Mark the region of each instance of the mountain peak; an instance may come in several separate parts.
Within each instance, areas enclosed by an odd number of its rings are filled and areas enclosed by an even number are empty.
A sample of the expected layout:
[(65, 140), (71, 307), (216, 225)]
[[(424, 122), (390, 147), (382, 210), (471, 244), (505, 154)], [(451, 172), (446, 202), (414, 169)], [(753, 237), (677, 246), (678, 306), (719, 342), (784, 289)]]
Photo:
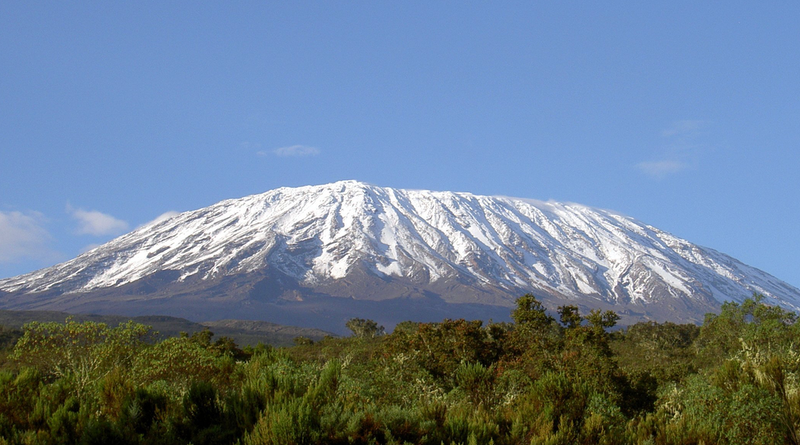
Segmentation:
[(756, 292), (766, 295), (768, 301), (795, 310), (800, 306), (800, 290), (714, 250), (701, 247), (620, 214), (580, 205), (463, 193), (385, 188), (350, 180), (321, 185), (278, 189), (185, 212), (140, 228), (70, 261), (32, 273), (0, 281), (0, 307), (72, 310), (135, 306), (145, 311), (149, 304), (163, 304), (176, 315), (188, 316), (169, 305), (190, 294), (200, 299), (192, 310), (202, 313), (210, 302), (227, 302), (219, 316), (265, 304), (282, 304), (328, 298), (331, 303), (360, 306), (352, 302), (401, 301), (446, 305), (473, 304), (509, 308), (521, 294), (531, 292), (554, 305), (565, 302), (615, 309), (636, 318), (701, 320), (703, 313), (726, 301), (740, 301)]

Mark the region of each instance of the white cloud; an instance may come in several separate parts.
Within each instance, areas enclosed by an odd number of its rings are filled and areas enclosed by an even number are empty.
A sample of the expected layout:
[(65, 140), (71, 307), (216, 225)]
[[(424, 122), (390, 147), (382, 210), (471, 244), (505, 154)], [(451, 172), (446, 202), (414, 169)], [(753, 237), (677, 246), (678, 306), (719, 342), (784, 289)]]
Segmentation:
[(635, 165), (636, 169), (655, 179), (662, 179), (690, 168), (695, 168), (699, 166), (702, 156), (709, 148), (703, 141), (709, 122), (702, 120), (680, 120), (672, 123), (660, 133), (662, 146), (660, 150), (661, 152), (656, 161), (641, 162)]
[(179, 212), (175, 211), (168, 211), (164, 213), (163, 213), (152, 220), (137, 227), (137, 228), (146, 226), (156, 224), (171, 218), (179, 214)]
[(82, 254), (101, 246), (103, 244), (93, 243), (91, 244), (90, 244), (81, 248), (80, 253)]
[[(290, 146), (282, 147), (272, 150), (271, 154), (281, 157), (296, 157), (311, 156), (318, 155), (321, 151), (315, 147), (299, 145)], [(257, 154), (261, 156), (265, 156), (270, 153), (263, 151), (259, 151)]]
[(127, 230), (129, 226), (127, 222), (117, 219), (112, 216), (95, 210), (89, 211), (81, 209), (74, 209), (68, 205), (66, 210), (72, 217), (78, 221), (78, 226), (77, 233), (99, 236), (118, 234)]
[(47, 230), (43, 227), (44, 219), (41, 214), (34, 212), (21, 213), (16, 211), (8, 212), (0, 212), (0, 263), (11, 263), (23, 260), (49, 260), (57, 255), (48, 247), (51, 237)]
[(642, 162), (636, 165), (639, 170), (652, 177), (657, 179), (661, 179), (669, 175), (677, 173), (688, 168), (687, 164), (678, 161), (670, 160), (661, 160), (663, 161), (646, 162)]
[(152, 221), (149, 223), (157, 223), (171, 218), (179, 214), (179, 212), (175, 211), (168, 211), (164, 213), (163, 213), (157, 217)]

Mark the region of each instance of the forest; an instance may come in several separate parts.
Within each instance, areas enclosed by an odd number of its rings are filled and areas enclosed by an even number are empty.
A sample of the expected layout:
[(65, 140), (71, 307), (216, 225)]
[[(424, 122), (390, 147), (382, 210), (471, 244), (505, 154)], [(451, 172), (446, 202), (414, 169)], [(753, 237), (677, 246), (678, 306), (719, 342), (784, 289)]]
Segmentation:
[(595, 310), (583, 315), (576, 306), (563, 306), (551, 314), (532, 294), (519, 297), (508, 324), (454, 319), (433, 323), (402, 322), (389, 335), (372, 320), (352, 319), (347, 324), (352, 336), (315, 341), (298, 336), (293, 346), (277, 348), (261, 344), (241, 348), (228, 337), (215, 338), (210, 330), (160, 339), (150, 327), (130, 321), (114, 327), (95, 322), (32, 322), (19, 329), (0, 328), (0, 444), (433, 444), (800, 444), (800, 324), (795, 313), (765, 304), (762, 296), (723, 304), (720, 314), (708, 314), (702, 325), (646, 322), (618, 329), (615, 312)]

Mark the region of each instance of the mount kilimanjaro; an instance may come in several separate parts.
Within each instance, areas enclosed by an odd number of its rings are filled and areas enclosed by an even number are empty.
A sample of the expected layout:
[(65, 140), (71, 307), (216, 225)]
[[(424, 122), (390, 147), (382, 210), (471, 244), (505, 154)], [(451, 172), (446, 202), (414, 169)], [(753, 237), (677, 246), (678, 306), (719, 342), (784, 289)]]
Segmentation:
[(145, 225), (69, 261), (24, 275), (0, 280), (0, 309), (39, 309), (132, 315), (161, 314), (206, 321), (227, 318), (256, 319), (342, 331), (346, 318), (371, 318), (390, 327), (402, 320), (434, 321), (458, 317), (506, 320), (516, 298), (530, 292), (551, 308), (564, 304), (615, 310), (627, 323), (643, 320), (699, 322), (706, 312), (717, 310), (723, 301), (741, 301), (755, 292), (765, 295), (766, 302), (797, 311), (800, 307), (800, 290), (715, 250), (701, 247), (623, 215), (580, 205), (458, 193), (383, 188), (349, 180), (325, 185), (277, 189), (265, 193), (222, 202)]

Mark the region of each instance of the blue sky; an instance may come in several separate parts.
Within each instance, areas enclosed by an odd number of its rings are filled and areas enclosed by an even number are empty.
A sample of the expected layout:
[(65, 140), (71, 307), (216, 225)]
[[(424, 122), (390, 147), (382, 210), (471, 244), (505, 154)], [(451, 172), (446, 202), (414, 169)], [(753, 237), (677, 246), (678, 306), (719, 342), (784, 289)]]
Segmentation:
[(385, 2), (0, 2), (0, 277), (12, 276), (63, 261), (168, 212), (189, 210), (275, 188), (354, 179), (389, 187), (459, 191), (573, 202), (618, 211), (703, 246), (712, 247), (800, 287), (800, 180), (797, 173), (800, 157), (800, 2), (413, 2)]

